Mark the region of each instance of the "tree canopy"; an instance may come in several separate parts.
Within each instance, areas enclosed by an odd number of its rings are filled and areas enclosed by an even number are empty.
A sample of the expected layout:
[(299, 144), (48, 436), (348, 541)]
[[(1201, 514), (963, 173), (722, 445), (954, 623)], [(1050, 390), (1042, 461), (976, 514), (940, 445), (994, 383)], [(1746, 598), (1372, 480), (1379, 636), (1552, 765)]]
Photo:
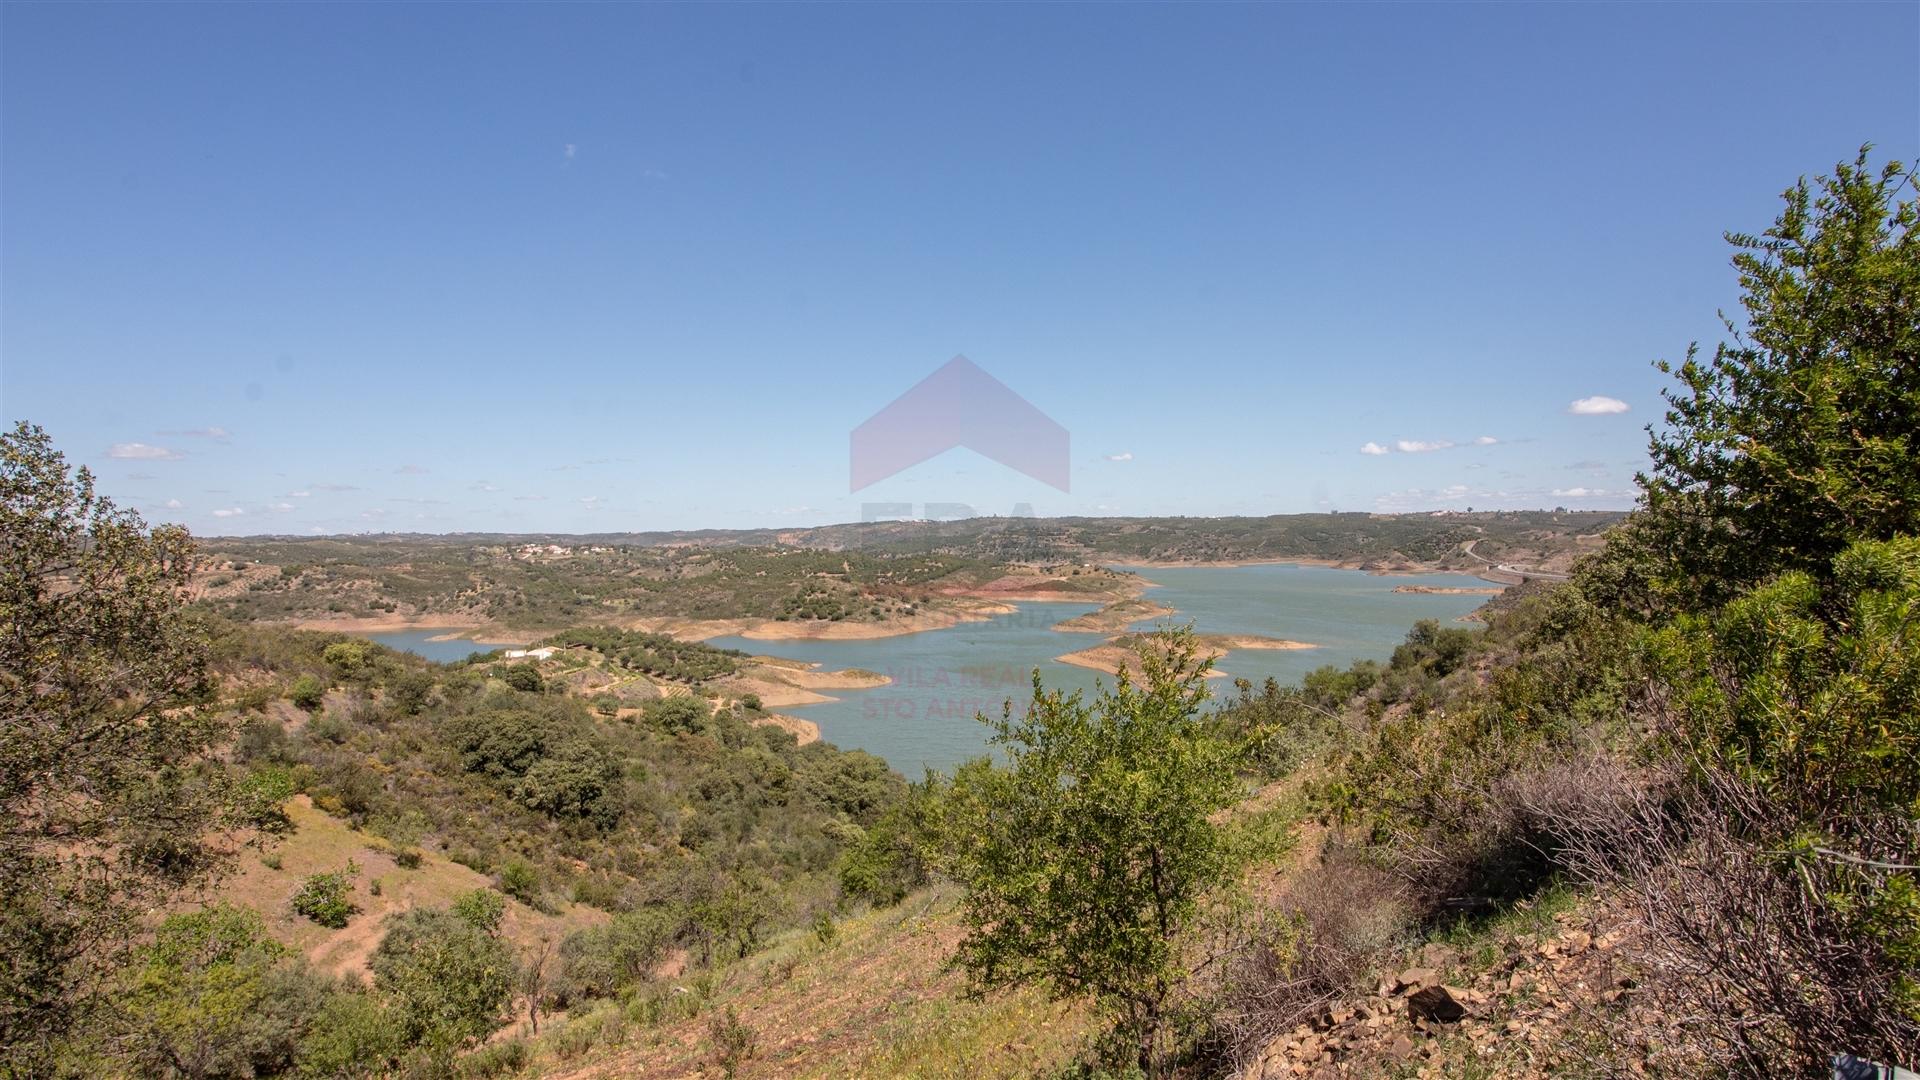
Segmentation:
[(25, 423), (0, 436), (0, 716), (0, 941), (0, 1054), (14, 1073), (41, 1072), (57, 1040), (87, 1019), (104, 998), (104, 973), (125, 960), (137, 919), (215, 872), (222, 851), (207, 838), (221, 824), (235, 824), (233, 796), (223, 772), (204, 761), (227, 728), (203, 703), (208, 691), (205, 638), (183, 605), (194, 549), (184, 528), (147, 526), (138, 515), (97, 494), (88, 469), (70, 470), (42, 429)]

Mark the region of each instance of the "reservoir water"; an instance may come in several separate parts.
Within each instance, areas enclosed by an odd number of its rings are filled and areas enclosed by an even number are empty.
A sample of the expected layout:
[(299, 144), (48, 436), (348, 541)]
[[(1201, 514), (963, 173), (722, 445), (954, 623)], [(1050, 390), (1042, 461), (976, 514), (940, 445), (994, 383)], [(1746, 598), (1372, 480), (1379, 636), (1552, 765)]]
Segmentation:
[(439, 641), (431, 639), (466, 632), (466, 628), (415, 628), (410, 630), (365, 634), (368, 639), (397, 650), (413, 653), (431, 661), (444, 663), (462, 660), (474, 653), (509, 647), (495, 644), (482, 644), (465, 637)]
[[(873, 752), (910, 777), (929, 767), (944, 771), (985, 751), (986, 728), (974, 719), (976, 712), (997, 715), (1008, 698), (1020, 709), (1030, 696), (1032, 672), (1037, 667), (1047, 688), (1092, 690), (1096, 680), (1112, 681), (1110, 675), (1053, 661), (1054, 657), (1098, 644), (1107, 634), (1055, 632), (1054, 623), (1099, 608), (1095, 603), (1023, 603), (1016, 612), (936, 631), (869, 640), (779, 641), (718, 637), (710, 645), (819, 663), (825, 669), (861, 668), (888, 675), (893, 683), (872, 689), (822, 691), (838, 700), (779, 710), (816, 722), (827, 742)], [(1318, 666), (1387, 657), (1417, 620), (1432, 618), (1450, 624), (1482, 604), (1488, 596), (1394, 592), (1400, 586), (1487, 588), (1489, 583), (1461, 574), (1378, 576), (1356, 571), (1286, 564), (1239, 567), (1114, 567), (1139, 573), (1157, 585), (1144, 598), (1176, 609), (1176, 614), (1135, 626), (1192, 622), (1199, 633), (1250, 634), (1316, 643), (1314, 650), (1234, 650), (1217, 665), (1231, 676), (1291, 682)], [(1230, 679), (1210, 680), (1219, 697), (1233, 693)]]

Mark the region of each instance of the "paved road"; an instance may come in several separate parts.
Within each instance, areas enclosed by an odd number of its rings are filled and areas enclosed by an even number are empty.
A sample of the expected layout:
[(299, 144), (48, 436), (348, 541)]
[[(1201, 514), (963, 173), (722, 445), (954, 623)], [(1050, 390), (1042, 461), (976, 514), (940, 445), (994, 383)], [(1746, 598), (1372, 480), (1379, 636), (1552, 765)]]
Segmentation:
[(1465, 542), (1462, 549), (1465, 554), (1486, 564), (1496, 571), (1513, 575), (1525, 579), (1535, 579), (1553, 581), (1567, 581), (1569, 575), (1510, 564), (1500, 564), (1477, 554), (1473, 549), (1478, 539)]

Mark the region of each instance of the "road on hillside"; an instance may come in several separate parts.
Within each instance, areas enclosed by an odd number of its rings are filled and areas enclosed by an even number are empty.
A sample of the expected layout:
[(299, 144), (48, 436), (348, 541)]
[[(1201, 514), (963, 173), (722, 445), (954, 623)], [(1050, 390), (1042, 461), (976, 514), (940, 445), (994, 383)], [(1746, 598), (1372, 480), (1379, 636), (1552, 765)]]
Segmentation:
[(1464, 542), (1462, 549), (1465, 554), (1487, 565), (1496, 571), (1518, 576), (1523, 579), (1536, 579), (1552, 581), (1568, 581), (1568, 575), (1534, 568), (1521, 567), (1517, 565), (1497, 563), (1478, 554), (1473, 550), (1479, 539)]

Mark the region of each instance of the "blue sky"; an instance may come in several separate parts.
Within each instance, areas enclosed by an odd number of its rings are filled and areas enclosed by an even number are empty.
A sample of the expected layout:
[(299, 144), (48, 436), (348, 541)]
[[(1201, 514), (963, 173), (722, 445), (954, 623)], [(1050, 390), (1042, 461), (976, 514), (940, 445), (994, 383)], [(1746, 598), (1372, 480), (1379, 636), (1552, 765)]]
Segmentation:
[[(985, 512), (1176, 514), (1627, 505), (1661, 384), (1651, 362), (1719, 337), (1715, 312), (1736, 301), (1722, 232), (1770, 223), (1781, 189), (1874, 141), (1879, 157), (1920, 158), (1920, 4), (1025, 5), (8, 5), (0, 12), (0, 417), (38, 422), (124, 502), (202, 533), (502, 530), (586, 531), (799, 525), (861, 518), (863, 503), (965, 503)], [(1072, 432), (1072, 492), (1063, 494), (960, 448), (855, 494), (848, 492), (848, 431), (957, 353), (971, 357)]]

